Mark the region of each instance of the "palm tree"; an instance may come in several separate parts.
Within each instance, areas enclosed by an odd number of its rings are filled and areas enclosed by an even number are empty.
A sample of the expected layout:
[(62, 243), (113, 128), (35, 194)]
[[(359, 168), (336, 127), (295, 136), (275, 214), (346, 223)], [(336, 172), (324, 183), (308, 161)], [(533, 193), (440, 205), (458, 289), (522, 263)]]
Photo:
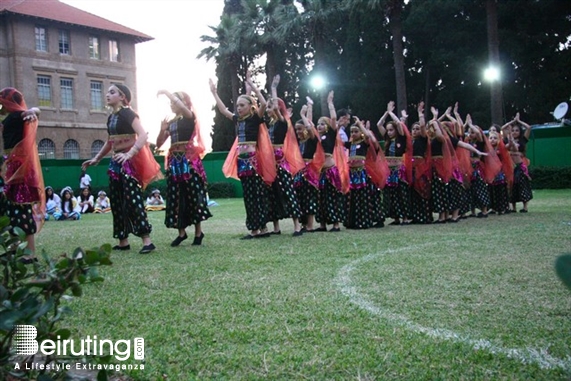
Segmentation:
[[(278, 41), (282, 36), (306, 34), (310, 45), (309, 48), (312, 52), (313, 64), (312, 71), (326, 78), (328, 72), (327, 57), (330, 46), (328, 42), (331, 30), (330, 25), (331, 18), (345, 10), (343, 2), (332, 0), (304, 0), (299, 3), (304, 8), (301, 14), (296, 11), (294, 7), (289, 7), (288, 9), (280, 8), (280, 12), (275, 12), (275, 17), (277, 25), (273, 34)], [(326, 89), (325, 93), (321, 95), (321, 112), (327, 109)], [(316, 109), (315, 114), (319, 115), (320, 110)]]
[(227, 66), (228, 73), (230, 74), (231, 86), (231, 99), (221, 99), (225, 102), (232, 102), (238, 97), (241, 92), (241, 85), (237, 74), (242, 71), (243, 67), (242, 39), (236, 33), (239, 28), (239, 18), (234, 15), (223, 15), (219, 25), (215, 27), (211, 26), (209, 28), (215, 33), (215, 37), (206, 35), (201, 36), (201, 41), (209, 43), (209, 46), (201, 50), (197, 58), (204, 58), (208, 61), (214, 58), (219, 66), (223, 64)]

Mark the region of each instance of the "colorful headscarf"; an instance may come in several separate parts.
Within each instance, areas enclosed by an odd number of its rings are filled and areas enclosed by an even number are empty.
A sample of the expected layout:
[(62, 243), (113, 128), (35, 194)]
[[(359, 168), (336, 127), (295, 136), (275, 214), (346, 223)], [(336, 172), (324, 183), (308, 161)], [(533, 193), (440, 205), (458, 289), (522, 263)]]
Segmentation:
[[(37, 119), (31, 120), (24, 120), (24, 126), (22, 140), (15, 145), (9, 154), (5, 163), (6, 167), (5, 182), (5, 194), (10, 201), (16, 203), (28, 203), (32, 204), (32, 209), (38, 232), (40, 231), (44, 221), (45, 209), (45, 191), (42, 171), (39, 158), (36, 141), (36, 136), (38, 125)], [(23, 112), (27, 110), (27, 106), (25, 102), (23, 94), (13, 87), (8, 87), (0, 90), (0, 103), (9, 112)]]
[(22, 94), (17, 89), (10, 87), (6, 87), (0, 91), (0, 104), (10, 113), (19, 111), (24, 112), (22, 111), (28, 110)]

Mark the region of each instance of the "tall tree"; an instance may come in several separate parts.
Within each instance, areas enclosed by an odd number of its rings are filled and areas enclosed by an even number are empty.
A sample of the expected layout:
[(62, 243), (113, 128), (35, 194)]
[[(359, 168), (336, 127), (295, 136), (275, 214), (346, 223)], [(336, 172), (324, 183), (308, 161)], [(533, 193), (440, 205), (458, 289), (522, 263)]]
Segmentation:
[[(238, 75), (245, 76), (250, 64), (256, 55), (256, 47), (248, 33), (243, 33), (244, 25), (248, 20), (244, 17), (242, 5), (240, 0), (226, 0), (224, 10), (220, 24), (216, 27), (209, 27), (215, 32), (216, 36), (201, 36), (201, 41), (211, 44), (202, 50), (197, 58), (203, 57), (207, 60), (214, 58), (217, 64), (217, 86), (218, 92), (223, 102), (228, 105), (233, 104), (243, 89), (243, 83)], [(212, 133), (213, 145), (213, 150), (226, 151), (230, 149), (235, 136), (234, 126), (231, 121), (223, 117), (217, 109)]]
[[(330, 66), (327, 61), (331, 49), (330, 36), (333, 27), (330, 21), (340, 12), (344, 11), (342, 2), (331, 0), (304, 0), (299, 3), (303, 6), (303, 11), (299, 16), (292, 12), (283, 15), (278, 21), (277, 33), (284, 34), (297, 33), (301, 30), (306, 29), (308, 37), (308, 54), (312, 55), (313, 66), (311, 73), (319, 75), (327, 79), (331, 73)], [(314, 114), (317, 115), (327, 111), (327, 106), (326, 102), (328, 89), (322, 89), (320, 92), (320, 100), (319, 107), (315, 107)]]
[(407, 100), (406, 81), (405, 76), (404, 57), (403, 36), (401, 15), (404, 4), (404, 0), (389, 0), (386, 5), (390, 28), (392, 35), (393, 52), (396, 88), (397, 96), (397, 106), (398, 110), (406, 110), (408, 104)]
[(404, 0), (349, 0), (347, 4), (352, 8), (364, 6), (374, 12), (379, 12), (378, 14), (383, 16), (388, 21), (390, 30), (392, 36), (393, 64), (396, 87), (396, 101), (398, 110), (405, 110), (407, 107), (407, 91), (404, 61), (405, 51), (403, 43), (404, 39), (402, 27), (402, 16), (403, 8), (405, 4)]

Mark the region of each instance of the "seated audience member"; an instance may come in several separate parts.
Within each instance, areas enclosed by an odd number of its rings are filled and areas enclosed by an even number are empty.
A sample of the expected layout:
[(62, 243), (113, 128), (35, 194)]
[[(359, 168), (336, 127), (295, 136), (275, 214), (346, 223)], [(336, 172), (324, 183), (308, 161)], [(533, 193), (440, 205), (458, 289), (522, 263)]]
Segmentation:
[(98, 192), (98, 196), (96, 200), (95, 201), (94, 213), (107, 213), (111, 212), (111, 207), (109, 198), (107, 196), (105, 191), (102, 190)]
[(73, 190), (69, 186), (62, 189), (60, 193), (61, 197), (61, 217), (57, 220), (79, 220), (81, 217), (80, 212), (81, 208), (80, 208), (76, 198), (73, 195)]
[(88, 187), (82, 189), (81, 193), (78, 199), (78, 203), (81, 209), (80, 212), (81, 214), (88, 213), (93, 213), (94, 211), (94, 199)]
[(58, 220), (61, 215), (61, 201), (60, 197), (56, 194), (51, 186), (47, 186), (45, 189), (46, 205), (45, 221), (50, 220), (50, 216), (54, 220)]
[(149, 197), (147, 198), (146, 205), (145, 207), (147, 211), (158, 211), (165, 210), (166, 206), (164, 200), (160, 194), (160, 192), (158, 189), (154, 189), (151, 193)]

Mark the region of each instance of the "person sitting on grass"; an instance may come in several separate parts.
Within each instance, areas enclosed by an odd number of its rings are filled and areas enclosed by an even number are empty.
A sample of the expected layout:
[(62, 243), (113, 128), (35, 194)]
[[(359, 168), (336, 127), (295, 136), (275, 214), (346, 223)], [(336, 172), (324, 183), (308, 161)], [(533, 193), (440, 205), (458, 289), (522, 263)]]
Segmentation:
[(98, 196), (96, 200), (95, 199), (94, 213), (107, 213), (111, 212), (110, 201), (108, 197), (107, 196), (105, 191), (102, 190), (98, 192)]
[(52, 219), (57, 220), (61, 217), (61, 200), (59, 196), (54, 192), (52, 186), (47, 186), (45, 189), (46, 204), (46, 208), (45, 219), (47, 222), (52, 216)]
[(165, 210), (166, 206), (164, 200), (160, 194), (160, 192), (158, 189), (154, 189), (151, 193), (151, 195), (147, 198), (146, 203), (145, 209), (148, 211), (158, 211)]
[(86, 187), (81, 190), (81, 194), (79, 195), (78, 202), (80, 208), (80, 212), (81, 214), (88, 213), (93, 213), (94, 211), (94, 199), (89, 187)]
[(63, 188), (60, 194), (61, 196), (61, 217), (57, 220), (78, 220), (81, 218), (80, 211), (81, 210), (76, 198), (73, 195), (72, 189), (68, 185), (68, 187)]

